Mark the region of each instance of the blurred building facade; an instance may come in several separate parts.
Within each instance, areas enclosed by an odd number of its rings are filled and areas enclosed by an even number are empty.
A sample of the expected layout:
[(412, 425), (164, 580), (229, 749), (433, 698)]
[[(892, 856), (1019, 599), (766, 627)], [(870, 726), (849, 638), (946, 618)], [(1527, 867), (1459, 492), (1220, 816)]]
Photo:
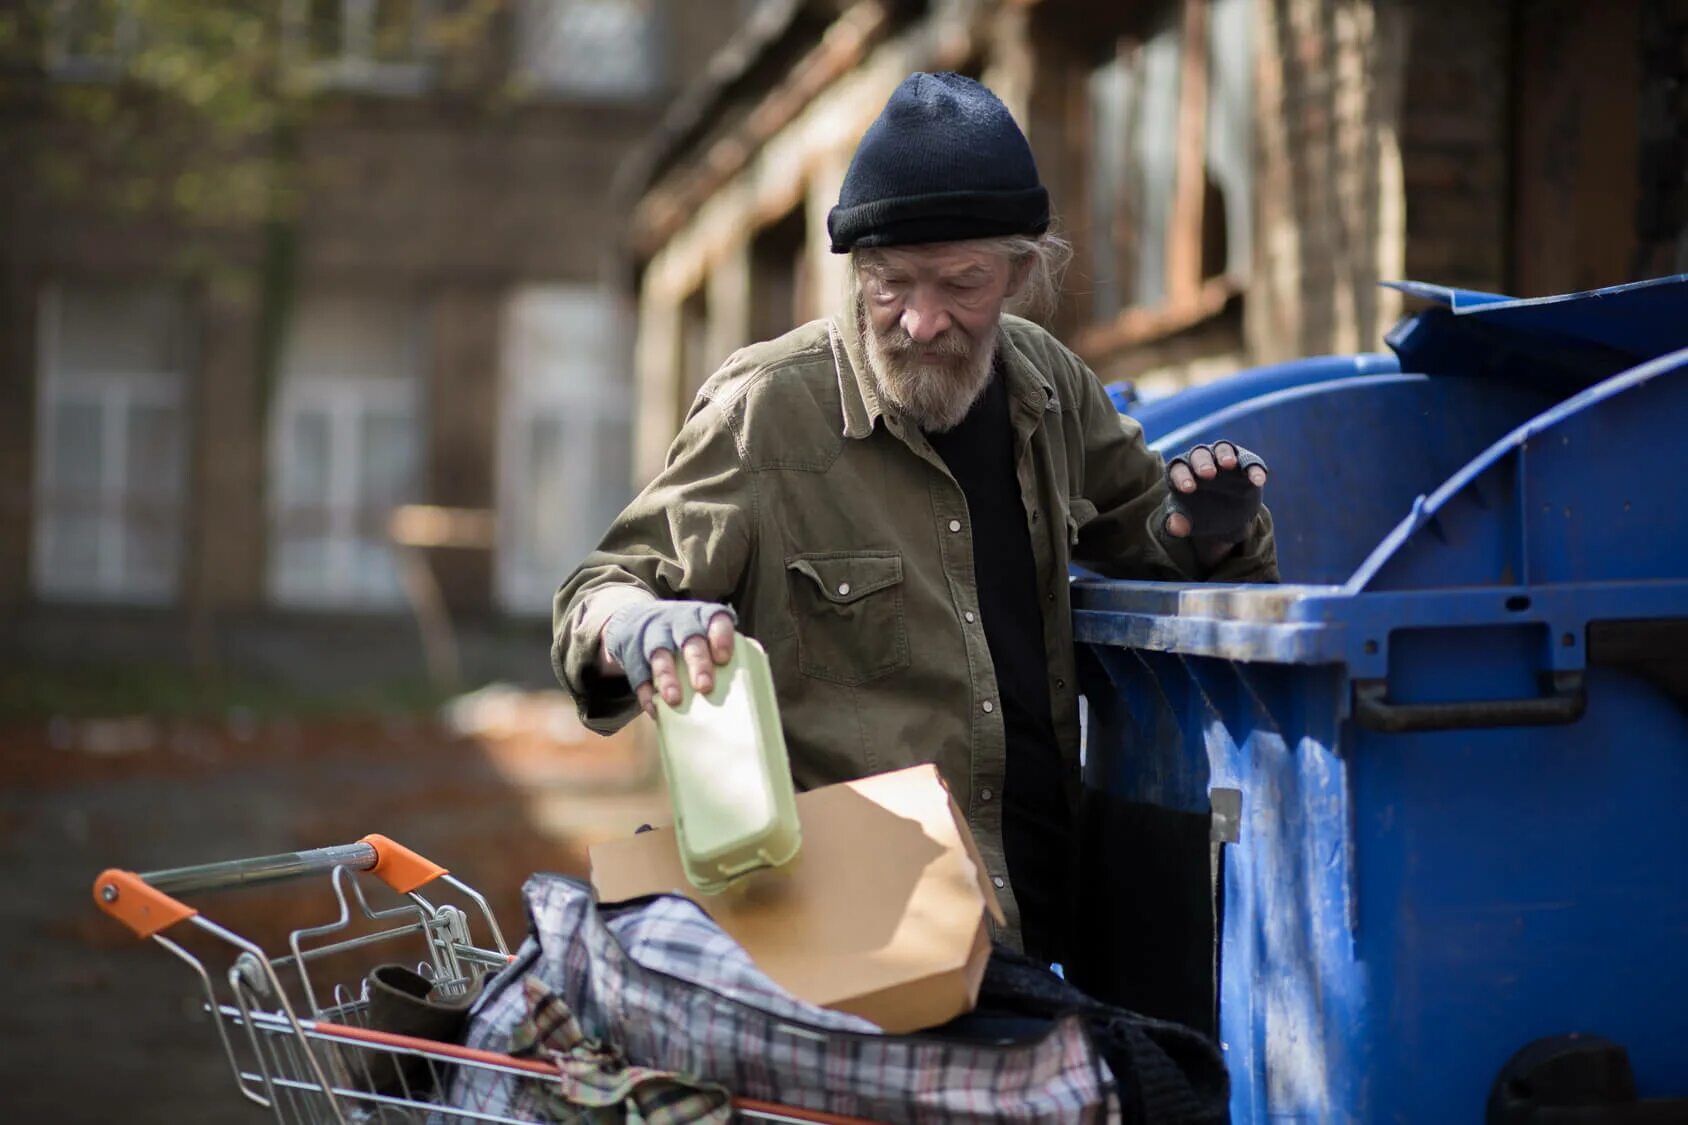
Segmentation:
[[(5, 98), (10, 169), (0, 177), (0, 616), (12, 655), (162, 659), (185, 648), (236, 661), (279, 628), (317, 629), (316, 637), (388, 635), (413, 651), (416, 631), (388, 537), (393, 506), (418, 503), (496, 514), (490, 544), (428, 553), (446, 602), (460, 618), (544, 619), (556, 584), (626, 500), (632, 317), (613, 269), (613, 173), (677, 91), (698, 77), (745, 7), (743, 0), (286, 0), (262, 6), (138, 4), (117, 0), (0, 5), (22, 47)], [(297, 202), (285, 215), (191, 223), (166, 206), (99, 207), (51, 182), (50, 157), (100, 148), (101, 128), (63, 108), (97, 93), (144, 122), (174, 35), (237, 34), (249, 12), (265, 13), (253, 58), (287, 57), (311, 85), (285, 140), (297, 171)], [(523, 648), (534, 677), (545, 676), (542, 644)], [(316, 645), (330, 667), (347, 647)], [(204, 178), (226, 193), (237, 185), (214, 171)], [(458, 42), (431, 36), (458, 20)], [(218, 65), (216, 43), (192, 64)]]
[(1401, 311), (1401, 298), (1377, 282), (1401, 277), (1530, 296), (1688, 270), (1688, 8), (1675, 0), (1515, 0), (1478, 4), (1433, 0), (772, 0), (705, 78), (682, 98), (624, 175), (632, 214), (629, 250), (638, 305), (636, 480), (653, 476), (700, 383), (731, 350), (842, 307), (844, 261), (828, 253), (824, 221), (857, 141), (899, 81), (913, 70), (955, 70), (981, 78), (1002, 96), (1026, 128), (1075, 259), (1053, 327), (1107, 380), (1128, 379), (1156, 394), (1253, 364), (1319, 353), (1375, 349)]
[[(300, 185), (288, 218), (189, 224), (157, 207), (97, 208), (58, 190), (39, 156), (100, 150), (100, 130), (55, 108), (66, 95), (102, 90), (145, 112), (150, 93), (131, 71), (166, 0), (0, 0), (0, 19), (22, 9), (20, 62), (6, 70), (0, 191), (0, 657), (151, 659), (177, 652), (334, 676), (363, 673), (359, 646), (321, 643), (350, 635), (415, 648), (416, 630), (387, 534), (394, 504), (424, 503), (493, 515), (483, 546), (427, 552), (446, 603), (457, 619), (530, 621), (517, 662), (535, 677), (549, 595), (636, 485), (652, 476), (702, 380), (734, 349), (842, 306), (844, 260), (827, 252), (825, 219), (857, 141), (897, 83), (913, 69), (960, 69), (996, 88), (1026, 127), (1076, 259), (1052, 326), (1103, 375), (1157, 394), (1261, 361), (1377, 347), (1401, 305), (1378, 281), (1403, 277), (1523, 294), (1563, 291), (1688, 269), (1688, 8), (1679, 0), (1496, 0), (376, 0), (174, 1), (183, 11), (263, 11), (277, 50), (304, 62), (310, 111), (285, 135)], [(441, 46), (424, 29), (473, 16), (470, 32)], [(263, 647), (280, 629), (304, 630), (308, 643)]]

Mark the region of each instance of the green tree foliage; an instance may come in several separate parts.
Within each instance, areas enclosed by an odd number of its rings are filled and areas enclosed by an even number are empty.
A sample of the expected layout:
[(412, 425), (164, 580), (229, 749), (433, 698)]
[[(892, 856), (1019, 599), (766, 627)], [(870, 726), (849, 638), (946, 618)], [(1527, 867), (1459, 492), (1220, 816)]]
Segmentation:
[(485, 82), (474, 61), (507, 0), (26, 0), (0, 9), (0, 80), (5, 98), (24, 119), (9, 143), (35, 188), (57, 205), (176, 220), (189, 230), (246, 229), (291, 218), (300, 204), (302, 189), (298, 136), (325, 98), (348, 90), (401, 90), (405, 84), (494, 103), (509, 93)]
[(298, 218), (315, 176), (333, 177), (334, 168), (306, 160), (302, 139), (314, 118), (338, 97), (395, 94), (449, 99), (455, 107), (495, 111), (520, 98), (488, 50), (512, 0), (13, 0), (0, 0), (0, 102), (7, 125), (0, 132), (0, 163), (11, 176), (14, 231), (27, 215), (93, 219), (95, 229), (122, 232), (136, 222), (171, 231), (169, 258), (156, 267), (260, 306), (258, 353), (261, 383), (269, 387), (297, 285)]

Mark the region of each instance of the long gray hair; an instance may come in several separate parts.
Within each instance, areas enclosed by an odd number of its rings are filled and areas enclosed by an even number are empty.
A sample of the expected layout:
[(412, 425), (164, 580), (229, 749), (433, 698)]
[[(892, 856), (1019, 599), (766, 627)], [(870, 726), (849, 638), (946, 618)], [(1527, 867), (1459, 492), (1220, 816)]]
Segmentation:
[[(1030, 259), (1031, 267), (1020, 290), (1007, 306), (1007, 311), (1034, 320), (1042, 320), (1053, 313), (1059, 302), (1061, 280), (1074, 252), (1069, 241), (1053, 228), (1041, 235), (1015, 235), (969, 240), (966, 244), (997, 253), (1016, 265)], [(858, 269), (875, 261), (874, 247), (851, 250), (848, 283), (851, 310), (857, 308), (860, 295)]]

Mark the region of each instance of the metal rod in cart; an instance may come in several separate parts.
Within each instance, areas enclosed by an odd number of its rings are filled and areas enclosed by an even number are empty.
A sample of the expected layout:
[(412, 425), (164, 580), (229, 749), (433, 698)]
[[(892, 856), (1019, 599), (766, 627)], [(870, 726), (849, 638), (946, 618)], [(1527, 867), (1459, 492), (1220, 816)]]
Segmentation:
[[(381, 1121), (540, 1124), (526, 1119), (447, 1104), (444, 1076), (453, 1068), (555, 1080), (558, 1066), (551, 1061), (497, 1054), (447, 1042), (401, 1035), (371, 1025), (370, 994), (362, 971), (348, 982), (325, 985), (312, 974), (355, 953), (414, 964), (443, 995), (464, 995), (511, 959), (486, 899), (439, 865), (381, 835), (371, 835), (351, 844), (143, 873), (110, 868), (94, 880), (97, 907), (186, 963), (197, 978), (240, 1095), (285, 1123), (366, 1121), (377, 1112)], [(338, 917), (292, 931), (280, 956), (206, 918), (175, 896), (263, 885), (326, 876)], [(872, 1125), (857, 1119), (736, 1097), (731, 1102), (738, 1119), (797, 1125)], [(219, 941), (227, 953), (214, 973), (203, 956), (163, 934), (177, 925), (189, 925)], [(457, 906), (424, 898), (419, 889), (437, 881), (453, 888), (477, 907), (490, 942), (476, 942), (473, 917)], [(381, 880), (404, 900), (396, 907), (377, 906), (366, 897), (362, 875)]]

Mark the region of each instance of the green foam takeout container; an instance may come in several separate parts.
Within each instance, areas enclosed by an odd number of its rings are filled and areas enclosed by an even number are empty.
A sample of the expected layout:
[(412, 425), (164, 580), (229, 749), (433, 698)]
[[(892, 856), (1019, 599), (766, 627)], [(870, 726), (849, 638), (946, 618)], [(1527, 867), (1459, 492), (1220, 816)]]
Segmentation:
[(698, 694), (680, 665), (682, 701), (674, 708), (657, 698), (657, 724), (661, 756), (674, 811), (681, 864), (689, 881), (702, 893), (719, 893), (737, 876), (790, 862), (799, 852), (801, 838), (792, 779), (767, 654), (755, 640), (739, 634), (731, 661), (717, 668), (712, 691)]

